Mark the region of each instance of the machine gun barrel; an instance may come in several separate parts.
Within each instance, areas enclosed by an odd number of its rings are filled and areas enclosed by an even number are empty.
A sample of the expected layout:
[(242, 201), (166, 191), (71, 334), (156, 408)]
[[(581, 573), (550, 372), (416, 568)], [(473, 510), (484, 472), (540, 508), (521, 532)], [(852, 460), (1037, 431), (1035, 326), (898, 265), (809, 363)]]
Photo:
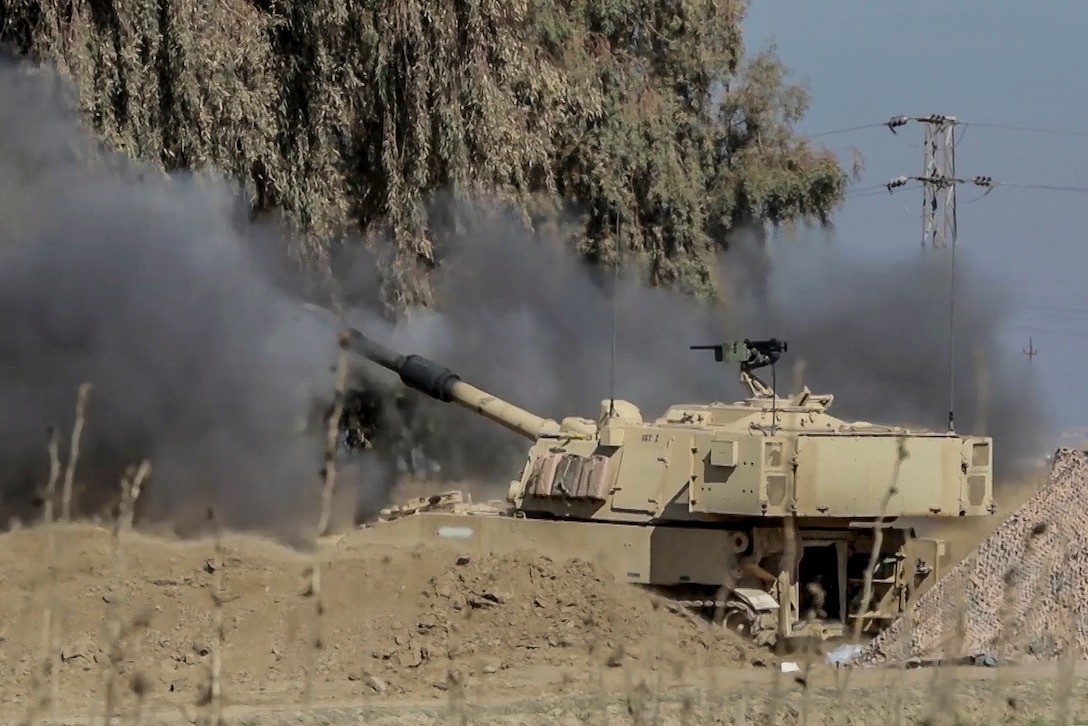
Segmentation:
[[(371, 339), (355, 328), (348, 327), (349, 341), (347, 350), (397, 374), (404, 385), (445, 403), (454, 403), (486, 418), (530, 440), (536, 440), (539, 436), (557, 433), (560, 428), (555, 421), (541, 417), (495, 396), (464, 381), (450, 369), (420, 355), (403, 355)], [(316, 306), (307, 305), (327, 317), (332, 313)]]

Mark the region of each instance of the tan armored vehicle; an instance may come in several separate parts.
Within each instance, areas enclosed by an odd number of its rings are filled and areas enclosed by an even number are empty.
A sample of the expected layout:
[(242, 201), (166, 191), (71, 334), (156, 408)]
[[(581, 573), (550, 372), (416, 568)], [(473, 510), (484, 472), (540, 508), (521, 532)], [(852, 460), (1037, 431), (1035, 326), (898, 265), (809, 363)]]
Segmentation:
[(364, 526), (366, 538), (388, 544), (445, 544), (458, 551), (498, 554), (525, 549), (559, 559), (578, 557), (601, 564), (623, 580), (663, 591), (687, 607), (701, 609), (764, 645), (799, 636), (833, 637), (862, 632), (870, 636), (888, 624), (939, 577), (945, 561), (942, 541), (916, 538), (911, 530), (894, 524), (896, 518), (949, 518), (986, 516), (992, 513), (992, 439), (844, 421), (827, 413), (833, 397), (805, 391), (791, 398), (780, 398), (751, 372), (775, 362), (788, 346), (774, 339), (712, 346), (717, 360), (736, 360), (752, 396), (738, 403), (677, 404), (650, 421), (630, 402), (603, 400), (597, 419), (570, 417), (559, 422), (542, 418), (464, 382), (451, 371), (419, 355), (402, 356), (354, 331), (351, 349), (368, 360), (397, 373), (405, 385), (441, 401), (456, 403), (523, 436), (529, 445), (523, 469), (510, 485), (506, 503), (473, 504), (461, 492), (450, 492), (385, 510), (378, 522)]

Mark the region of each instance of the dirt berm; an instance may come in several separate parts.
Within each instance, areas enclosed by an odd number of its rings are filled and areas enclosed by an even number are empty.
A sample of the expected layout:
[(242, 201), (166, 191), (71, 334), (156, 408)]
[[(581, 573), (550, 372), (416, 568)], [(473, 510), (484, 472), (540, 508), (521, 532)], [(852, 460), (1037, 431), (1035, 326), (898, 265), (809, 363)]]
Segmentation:
[[(344, 694), (433, 695), (445, 689), (449, 670), (458, 669), (484, 688), (502, 682), (507, 669), (569, 668), (573, 675), (627, 663), (668, 667), (675, 662), (746, 663), (750, 648), (725, 631), (670, 607), (661, 607), (648, 595), (582, 561), (558, 563), (542, 556), (468, 557), (424, 548), (392, 549), (361, 545), (349, 534), (323, 543), (322, 589), (325, 606), (318, 652), (314, 649), (313, 599), (305, 597), (307, 556), (257, 538), (229, 534), (223, 544), (224, 694), (294, 688), (310, 674), (316, 688)], [(139, 681), (149, 703), (197, 701), (208, 677), (214, 636), (212, 597), (215, 551), (211, 541), (174, 542), (133, 532), (122, 539), (123, 573), (106, 529), (80, 524), (56, 527), (55, 579), (50, 583), (45, 535), (39, 527), (0, 535), (0, 666), (6, 674), (0, 702), (29, 703), (33, 676), (42, 656), (42, 616), (49, 605), (59, 610), (59, 695), (69, 708), (100, 702), (109, 659), (108, 625), (113, 614), (145, 623), (122, 644), (123, 705), (132, 701), (129, 684)]]
[(920, 598), (915, 608), (868, 644), (854, 661), (860, 665), (903, 662), (909, 660), (951, 660), (989, 654), (1001, 662), (1033, 662), (1069, 656), (1082, 659), (1088, 648), (1088, 456), (1082, 451), (1060, 449), (1055, 453), (1049, 482), (1000, 525), (969, 555)]

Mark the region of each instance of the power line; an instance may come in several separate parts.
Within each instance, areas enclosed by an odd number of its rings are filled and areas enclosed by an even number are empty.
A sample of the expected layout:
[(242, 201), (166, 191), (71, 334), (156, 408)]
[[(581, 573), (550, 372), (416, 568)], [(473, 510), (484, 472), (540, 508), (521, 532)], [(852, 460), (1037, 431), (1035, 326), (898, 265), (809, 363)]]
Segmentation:
[(1025, 183), (996, 180), (988, 176), (977, 176), (972, 178), (944, 177), (939, 175), (927, 176), (908, 176), (904, 175), (892, 179), (882, 186), (885, 190), (891, 191), (900, 188), (913, 181), (938, 185), (959, 185), (968, 184), (992, 190), (1003, 187), (1034, 189), (1053, 191), (1063, 191), (1077, 193), (1088, 193), (1088, 187), (1080, 187), (1033, 183)]
[(890, 180), (885, 187), (889, 192), (904, 186), (910, 181), (922, 182), (923, 188), (923, 223), (922, 246), (944, 247), (950, 244), (954, 246), (957, 233), (957, 208), (956, 189), (963, 184), (971, 184), (985, 189), (985, 193), (967, 203), (977, 202), (999, 186), (1079, 193), (1088, 193), (1088, 187), (1081, 187), (1039, 183), (999, 182), (987, 175), (978, 175), (970, 179), (958, 177), (955, 170), (956, 129), (967, 125), (952, 116), (933, 114), (919, 117), (897, 116), (890, 119), (886, 125), (893, 132), (913, 121), (921, 124), (925, 127), (924, 170), (922, 176), (904, 175)]
[[(885, 196), (889, 194), (888, 183), (881, 183), (853, 189), (847, 192), (845, 199), (849, 200), (880, 196)], [(914, 183), (913, 180), (907, 180), (906, 184)]]
[(956, 189), (961, 181), (956, 176), (955, 162), (956, 132), (957, 121), (955, 117), (937, 114), (923, 117), (895, 116), (885, 124), (894, 133), (912, 121), (923, 124), (925, 132), (923, 174), (916, 176), (901, 176), (889, 181), (886, 186), (889, 192), (906, 185), (911, 180), (921, 182), (923, 186), (923, 215), (922, 246), (943, 247), (955, 243), (957, 231)]
[(1088, 131), (1076, 130), (1068, 130), (1038, 127), (1022, 126), (1006, 124), (981, 122), (959, 122), (965, 127), (970, 126), (1000, 130), (1008, 130), (1051, 135), (1084, 137), (1088, 137)]
[(1015, 188), (1088, 194), (1088, 187), (1081, 187), (1034, 183), (1009, 182), (980, 177), (969, 179), (959, 178), (947, 180), (916, 176), (898, 176), (885, 183), (870, 185), (849, 190), (844, 197), (845, 200), (863, 199), (886, 195), (902, 189), (916, 189), (919, 182), (928, 182), (936, 184), (947, 182), (962, 185), (966, 184), (981, 187), (986, 190), (972, 198), (964, 200), (957, 199), (957, 206), (976, 203), (987, 197), (994, 191), (1000, 188)]
[(827, 131), (815, 134), (805, 136), (811, 139), (843, 134), (874, 128), (878, 128), (887, 125), (883, 123), (871, 123), (861, 125)]
[[(807, 137), (817, 138), (879, 127), (886, 127), (893, 133), (912, 122), (924, 124), (926, 134), (924, 146), (925, 153), (924, 170), (922, 176), (902, 176), (889, 181), (885, 186), (889, 192), (905, 185), (909, 180), (923, 183), (923, 231), (922, 244), (943, 247), (955, 240), (957, 220), (956, 188), (959, 184), (970, 183), (987, 188), (983, 194), (964, 203), (975, 203), (999, 186), (1079, 193), (1088, 193), (1088, 187), (1083, 187), (1036, 183), (994, 182), (991, 177), (977, 176), (970, 180), (960, 179), (955, 176), (955, 149), (963, 134), (957, 138), (956, 128), (966, 130), (969, 126), (1050, 134), (1088, 137), (1088, 131), (1077, 131), (986, 122), (967, 122), (948, 115), (932, 114), (927, 116), (896, 115), (881, 123), (871, 123), (827, 131)], [(854, 199), (877, 195), (877, 184), (852, 190), (845, 198)]]
[[(954, 126), (966, 128), (973, 127), (1049, 135), (1080, 137), (1088, 138), (1088, 130), (1066, 129), (1020, 125), (990, 122), (958, 120), (952, 117), (947, 117)], [(876, 122), (863, 124), (821, 132), (804, 136), (811, 139), (844, 134), (874, 128), (889, 128), (894, 134), (897, 128), (904, 126), (911, 121), (922, 121), (931, 117), (923, 117), (903, 115), (897, 115), (884, 122)]]
[(1063, 191), (1079, 193), (1088, 193), (1088, 187), (1079, 187), (1043, 184), (1036, 184), (1009, 182), (991, 182), (991, 186), (996, 187), (1013, 187), (1054, 191)]

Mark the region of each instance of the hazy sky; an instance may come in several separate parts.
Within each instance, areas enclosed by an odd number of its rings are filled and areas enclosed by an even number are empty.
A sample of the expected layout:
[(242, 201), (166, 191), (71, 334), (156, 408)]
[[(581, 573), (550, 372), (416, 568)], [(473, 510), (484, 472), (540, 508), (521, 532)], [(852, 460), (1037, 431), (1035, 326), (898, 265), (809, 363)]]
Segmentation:
[[(996, 181), (1088, 188), (1088, 87), (1084, 80), (1084, 32), (1088, 25), (1088, 3), (1065, 0), (916, 0), (894, 3), (875, 0), (751, 0), (745, 35), (750, 52), (772, 41), (797, 78), (806, 82), (813, 95), (811, 111), (799, 130), (808, 135), (884, 121), (895, 115), (951, 114), (962, 121), (1050, 129), (1064, 133), (970, 127), (958, 130), (957, 176), (989, 175)], [(1027, 347), (1031, 336), (1039, 353), (1025, 375), (1044, 376), (1046, 389), (1064, 426), (1088, 426), (1088, 247), (1083, 230), (1088, 222), (1088, 193), (1000, 187), (981, 200), (974, 187), (959, 188), (959, 248), (964, 264), (987, 266), (1015, 289), (1019, 299), (1017, 318), (1009, 323), (1009, 349), (1016, 353)], [(921, 189), (849, 199), (836, 217), (838, 243), (883, 257), (918, 253), (921, 236)], [(855, 187), (884, 183), (898, 174), (921, 175), (923, 127), (913, 123), (894, 135), (884, 127), (819, 137), (819, 141), (849, 160), (848, 146), (857, 146), (865, 158), (864, 178)]]

